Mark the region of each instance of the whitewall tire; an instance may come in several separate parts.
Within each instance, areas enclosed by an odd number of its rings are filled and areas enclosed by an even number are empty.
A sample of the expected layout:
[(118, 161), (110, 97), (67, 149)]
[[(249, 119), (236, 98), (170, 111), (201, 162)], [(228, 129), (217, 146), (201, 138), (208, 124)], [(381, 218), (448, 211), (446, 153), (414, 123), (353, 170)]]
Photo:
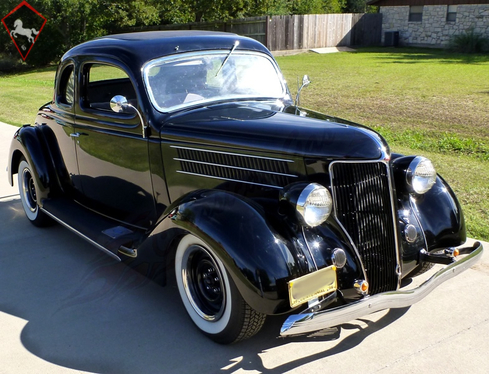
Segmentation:
[(209, 247), (200, 239), (193, 235), (189, 234), (182, 238), (177, 247), (175, 259), (175, 272), (178, 289), (184, 306), (195, 325), (205, 334), (218, 343), (227, 344), (248, 338), (260, 330), (265, 320), (265, 315), (255, 311), (244, 301), (227, 271), (223, 263)]
[(45, 226), (52, 222), (50, 219), (45, 213), (40, 210), (38, 203), (38, 198), (37, 189), (30, 165), (23, 157), (19, 163), (18, 172), (18, 185), (23, 209), (30, 222), (37, 226)]

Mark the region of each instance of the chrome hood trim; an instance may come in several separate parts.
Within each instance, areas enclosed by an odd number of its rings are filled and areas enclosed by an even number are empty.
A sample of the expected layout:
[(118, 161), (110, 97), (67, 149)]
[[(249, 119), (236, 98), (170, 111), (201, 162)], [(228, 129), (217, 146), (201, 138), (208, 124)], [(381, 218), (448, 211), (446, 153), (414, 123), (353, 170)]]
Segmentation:
[(289, 316), (282, 326), (280, 333), (281, 337), (306, 334), (342, 324), (372, 313), (385, 309), (402, 308), (410, 306), (421, 300), (438, 286), (448, 280), (469, 268), (479, 261), (483, 253), (483, 245), (479, 242), (475, 242), (469, 254), (438, 271), (422, 284), (416, 288), (382, 293), (367, 297), (361, 300), (335, 308), (312, 313), (303, 313)]

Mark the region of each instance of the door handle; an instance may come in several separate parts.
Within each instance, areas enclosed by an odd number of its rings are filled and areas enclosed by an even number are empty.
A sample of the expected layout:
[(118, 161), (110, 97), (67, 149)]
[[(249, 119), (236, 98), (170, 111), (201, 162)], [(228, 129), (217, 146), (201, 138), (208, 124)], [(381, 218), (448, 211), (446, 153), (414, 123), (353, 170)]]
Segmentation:
[(77, 132), (76, 133), (72, 133), (71, 132), (70, 137), (74, 138), (78, 138), (81, 134)]

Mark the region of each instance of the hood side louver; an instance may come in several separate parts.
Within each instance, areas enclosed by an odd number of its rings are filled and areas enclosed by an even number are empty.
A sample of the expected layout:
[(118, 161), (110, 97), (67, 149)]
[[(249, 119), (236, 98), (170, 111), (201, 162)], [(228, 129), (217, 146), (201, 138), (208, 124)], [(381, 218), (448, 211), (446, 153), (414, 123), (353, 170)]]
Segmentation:
[(200, 149), (172, 146), (172, 148), (176, 148), (178, 157), (173, 159), (180, 162), (181, 169), (177, 172), (193, 175), (243, 183), (260, 186), (279, 189), (294, 181), (298, 177), (289, 172), (289, 165), (294, 162), (289, 160), (256, 156), (252, 156)]

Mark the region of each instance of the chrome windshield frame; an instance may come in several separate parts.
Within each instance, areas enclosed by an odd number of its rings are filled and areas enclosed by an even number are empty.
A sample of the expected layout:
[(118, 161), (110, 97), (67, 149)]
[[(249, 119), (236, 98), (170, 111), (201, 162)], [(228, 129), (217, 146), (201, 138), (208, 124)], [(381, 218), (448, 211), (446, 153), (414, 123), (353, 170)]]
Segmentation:
[(260, 52), (244, 50), (237, 50), (233, 52), (233, 56), (241, 56), (245, 55), (252, 56), (258, 56), (264, 58), (270, 62), (276, 73), (282, 89), (281, 95), (277, 96), (264, 96), (262, 97), (254, 95), (237, 95), (226, 97), (212, 98), (205, 100), (192, 101), (169, 107), (163, 107), (159, 106), (155, 97), (149, 81), (149, 69), (155, 66), (182, 59), (195, 58), (204, 56), (221, 55), (225, 57), (230, 52), (225, 50), (210, 50), (208, 51), (191, 52), (157, 58), (149, 61), (144, 64), (141, 69), (142, 78), (145, 88), (147, 94), (153, 107), (159, 112), (164, 113), (171, 113), (179, 110), (198, 105), (203, 106), (213, 103), (228, 101), (273, 100), (284, 100), (290, 97), (286, 82), (276, 62), (267, 54)]

